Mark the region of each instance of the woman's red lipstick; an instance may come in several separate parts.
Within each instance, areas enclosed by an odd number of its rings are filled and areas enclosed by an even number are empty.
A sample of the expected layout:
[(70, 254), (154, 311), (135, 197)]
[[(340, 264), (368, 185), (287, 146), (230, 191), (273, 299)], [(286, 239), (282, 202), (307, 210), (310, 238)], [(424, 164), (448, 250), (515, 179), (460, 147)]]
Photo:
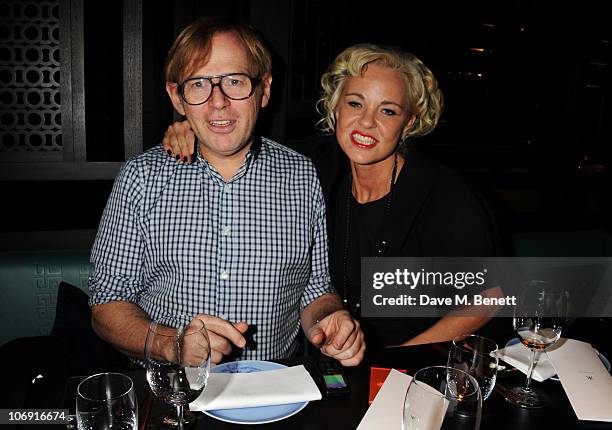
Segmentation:
[(352, 143), (357, 146), (361, 148), (371, 148), (375, 146), (378, 142), (378, 140), (371, 136), (362, 133), (354, 129), (350, 134), (350, 138)]

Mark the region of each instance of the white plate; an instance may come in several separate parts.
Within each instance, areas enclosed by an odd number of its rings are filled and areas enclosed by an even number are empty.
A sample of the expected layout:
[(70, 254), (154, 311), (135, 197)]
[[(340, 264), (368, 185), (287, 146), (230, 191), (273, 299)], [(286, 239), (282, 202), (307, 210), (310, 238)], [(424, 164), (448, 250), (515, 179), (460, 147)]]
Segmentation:
[[(305, 402), (258, 407), (227, 409), (202, 411), (206, 414), (212, 417), (226, 422), (238, 424), (263, 424), (282, 420), (291, 416), (302, 410), (309, 402)], [(251, 360), (231, 362), (218, 365), (211, 370), (214, 373), (247, 373), (278, 369), (288, 367), (278, 363), (265, 361)]]
[[(605, 367), (608, 371), (609, 373), (611, 370), (611, 364), (607, 358), (605, 356), (595, 349), (595, 351), (598, 355)], [(521, 341), (517, 338), (513, 338), (506, 343), (505, 347), (508, 347), (515, 344), (519, 343)], [(551, 380), (559, 382), (559, 378), (555, 375), (550, 378)]]

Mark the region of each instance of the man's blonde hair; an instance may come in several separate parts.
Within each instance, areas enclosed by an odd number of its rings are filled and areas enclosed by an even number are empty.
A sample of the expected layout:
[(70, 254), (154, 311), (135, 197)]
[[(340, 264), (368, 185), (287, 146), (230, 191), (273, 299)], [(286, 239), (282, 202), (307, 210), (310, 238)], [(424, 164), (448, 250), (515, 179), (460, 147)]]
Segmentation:
[(260, 78), (267, 74), (271, 74), (272, 64), (270, 53), (253, 27), (239, 23), (230, 23), (210, 17), (202, 17), (191, 24), (183, 30), (175, 40), (168, 53), (164, 70), (164, 75), (166, 82), (182, 83), (195, 70), (206, 63), (210, 54), (212, 41), (215, 34), (222, 33), (235, 33), (245, 45), (251, 64), (255, 68), (254, 73)]

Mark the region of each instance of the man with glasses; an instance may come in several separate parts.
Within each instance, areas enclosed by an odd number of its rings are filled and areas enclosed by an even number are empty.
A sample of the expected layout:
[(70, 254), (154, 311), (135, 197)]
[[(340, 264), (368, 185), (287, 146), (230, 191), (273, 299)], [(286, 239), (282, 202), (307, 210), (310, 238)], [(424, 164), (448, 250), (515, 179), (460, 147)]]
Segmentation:
[[(102, 219), (92, 253), (94, 268), (90, 281), (93, 326), (100, 336), (134, 357), (142, 358), (149, 321), (167, 314), (196, 314), (208, 325), (215, 363), (230, 353), (243, 359), (270, 359), (286, 357), (296, 352), (300, 323), (309, 341), (347, 366), (360, 363), (365, 347), (359, 324), (345, 311), (331, 286), (328, 270), (324, 199), (311, 161), (276, 142), (253, 135), (260, 109), (268, 104), (272, 83), (270, 55), (251, 27), (201, 19), (188, 26), (173, 43), (165, 66), (166, 89), (176, 110), (186, 118), (199, 141), (197, 159), (192, 163), (177, 164), (158, 146), (128, 161), (118, 176)], [(155, 354), (166, 357), (162, 346)]]

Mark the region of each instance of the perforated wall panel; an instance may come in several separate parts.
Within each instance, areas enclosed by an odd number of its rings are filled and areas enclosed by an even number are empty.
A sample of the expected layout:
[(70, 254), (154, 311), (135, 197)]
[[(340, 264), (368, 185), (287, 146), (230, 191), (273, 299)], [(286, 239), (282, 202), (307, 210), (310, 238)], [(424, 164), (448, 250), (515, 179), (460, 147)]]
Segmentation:
[(0, 0), (0, 151), (18, 151), (33, 152), (62, 150), (60, 96), (59, 0)]

